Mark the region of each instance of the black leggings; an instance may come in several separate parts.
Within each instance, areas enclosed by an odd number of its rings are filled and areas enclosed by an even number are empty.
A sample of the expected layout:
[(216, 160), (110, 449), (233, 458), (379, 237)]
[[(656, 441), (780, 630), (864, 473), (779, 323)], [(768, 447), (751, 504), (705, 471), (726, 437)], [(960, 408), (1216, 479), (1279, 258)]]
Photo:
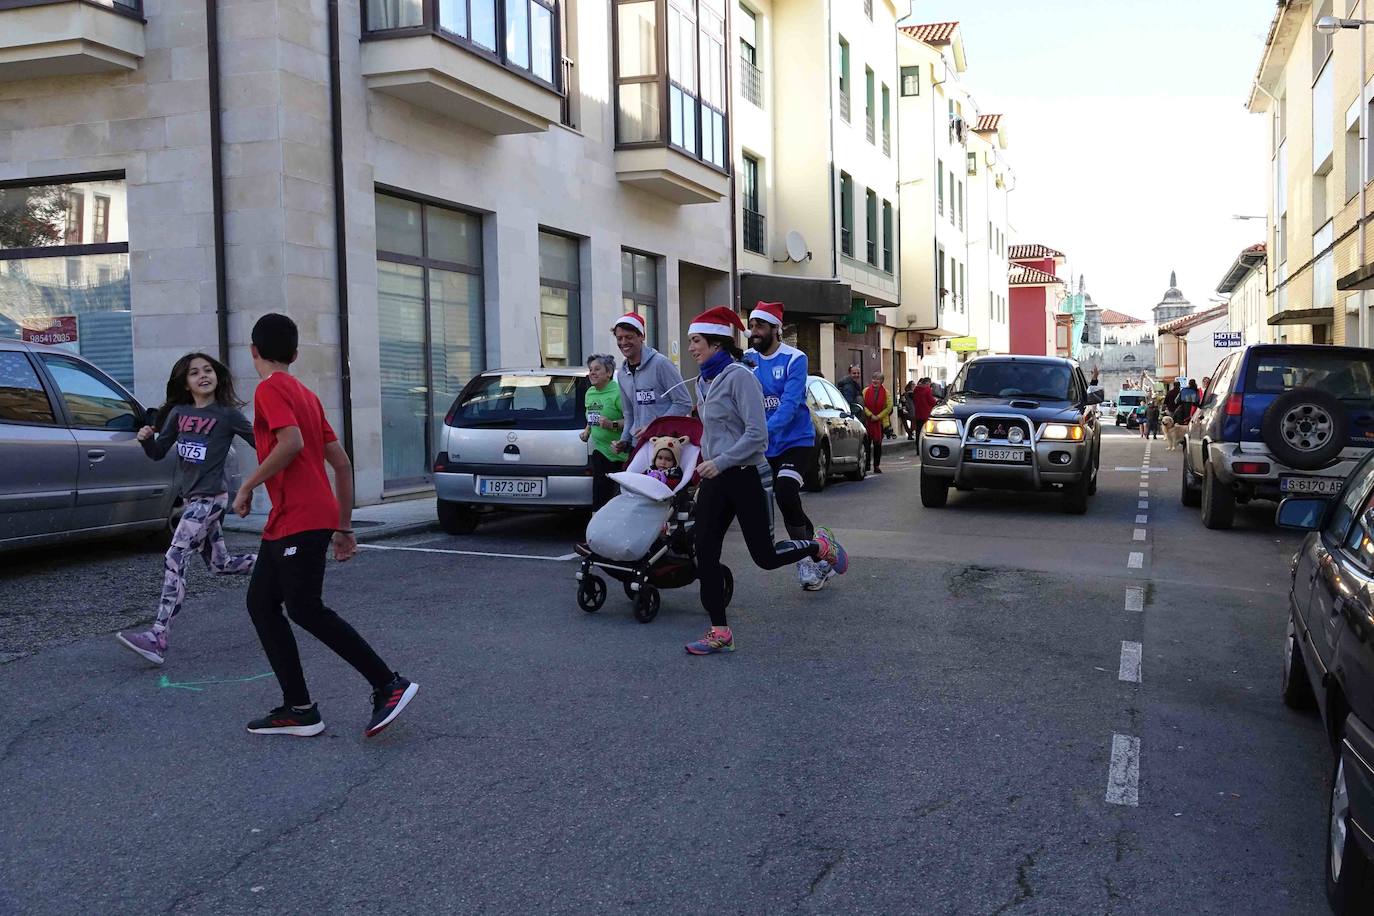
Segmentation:
[(330, 530), (300, 532), (277, 540), (263, 540), (246, 596), (249, 613), (282, 691), (285, 705), (305, 706), (311, 703), (291, 625), (282, 612), (283, 603), (291, 619), (360, 672), (377, 689), (392, 681), (393, 672), (365, 640), (348, 623), (322, 603), (322, 590), (327, 550), (333, 534)]
[(819, 552), (819, 544), (812, 540), (772, 542), (770, 531), (770, 506), (757, 467), (730, 467), (714, 478), (702, 481), (697, 491), (694, 514), (697, 571), (701, 585), (701, 601), (715, 627), (727, 627), (724, 583), (720, 561), (724, 537), (732, 521), (737, 518), (753, 562), (764, 570), (776, 569), (806, 558), (815, 558)]
[(615, 481), (611, 480), (608, 474), (624, 470), (626, 466), (624, 460), (613, 461), (597, 450), (592, 450), (590, 457), (590, 467), (593, 473), (593, 511), (598, 510), (617, 495), (619, 488)]
[(882, 435), (875, 439), (870, 437), (865, 440), (865, 454), (864, 458), (866, 467), (871, 466), (872, 469), (876, 470), (880, 467), (882, 454)]
[(767, 458), (773, 472), (773, 487), (776, 503), (783, 517), (785, 527), (789, 535), (795, 539), (809, 540), (814, 538), (814, 526), (804, 510), (801, 497), (802, 481), (811, 472), (814, 461), (814, 447), (796, 447), (783, 451), (779, 455)]

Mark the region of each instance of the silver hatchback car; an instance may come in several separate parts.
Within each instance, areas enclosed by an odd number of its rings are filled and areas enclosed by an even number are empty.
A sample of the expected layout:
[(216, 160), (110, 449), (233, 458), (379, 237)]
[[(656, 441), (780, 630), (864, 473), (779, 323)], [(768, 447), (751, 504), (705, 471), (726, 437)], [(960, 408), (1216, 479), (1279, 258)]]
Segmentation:
[(178, 507), (172, 460), (151, 461), (135, 437), (144, 420), (145, 410), (127, 390), (82, 357), (62, 349), (0, 339), (0, 551), (41, 545), (73, 538), (167, 531)]

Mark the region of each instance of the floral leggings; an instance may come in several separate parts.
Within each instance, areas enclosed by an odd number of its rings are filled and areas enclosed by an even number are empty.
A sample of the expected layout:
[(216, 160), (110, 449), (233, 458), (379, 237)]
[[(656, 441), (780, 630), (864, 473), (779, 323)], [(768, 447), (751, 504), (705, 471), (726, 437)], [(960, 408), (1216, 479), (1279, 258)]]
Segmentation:
[(256, 554), (230, 555), (220, 526), (228, 504), (228, 493), (222, 493), (214, 497), (194, 496), (186, 501), (181, 518), (165, 558), (164, 581), (156, 619), (153, 628), (156, 633), (166, 630), (184, 602), (186, 590), (186, 565), (190, 556), (199, 553), (210, 571), (216, 574), (246, 574), (252, 571), (256, 561)]

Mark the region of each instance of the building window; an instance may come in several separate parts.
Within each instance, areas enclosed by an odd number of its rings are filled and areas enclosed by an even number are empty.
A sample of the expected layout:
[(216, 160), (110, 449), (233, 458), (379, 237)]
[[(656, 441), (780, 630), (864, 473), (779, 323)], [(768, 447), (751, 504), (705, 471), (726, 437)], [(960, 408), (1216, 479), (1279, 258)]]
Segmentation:
[(580, 245), (578, 239), (547, 231), (541, 231), (539, 237), (540, 305), (540, 353), (543, 366), (582, 365), (580, 276), (579, 255)]
[[(1318, 29), (1312, 27), (1311, 31), (1312, 51), (1312, 76), (1314, 80), (1321, 71), (1334, 49), (1334, 34), (1325, 33)], [(1323, 0), (1318, 4), (1314, 4), (1311, 21), (1315, 23), (1323, 17), (1332, 16), (1333, 6), (1332, 0)]]
[(902, 97), (920, 96), (920, 68), (916, 66), (905, 66), (900, 68), (900, 93)]
[(427, 481), (444, 415), (467, 381), (485, 368), (481, 216), (378, 192), (375, 197), (377, 251), (379, 372), (380, 376), (384, 483), (389, 487)]
[(958, 266), (958, 285), (960, 293), (960, 312), (966, 311), (966, 301), (967, 292), (965, 270), (965, 265), (961, 263)]
[(842, 172), (840, 178), (841, 243), (841, 250), (843, 254), (853, 256), (853, 189), (852, 178), (846, 173)]
[(957, 216), (958, 202), (956, 192), (956, 180), (953, 172), (951, 169), (947, 174), (948, 187), (950, 198), (948, 213), (951, 225), (957, 225)]
[(890, 91), (888, 86), (885, 84), (881, 86), (883, 151), (885, 155), (891, 156), (891, 114)]
[(870, 144), (875, 142), (875, 74), (871, 68), (865, 66), (866, 106), (865, 110), (866, 126), (866, 138)]
[(879, 265), (878, 254), (878, 201), (877, 196), (871, 189), (866, 192), (866, 248), (867, 260), (869, 264), (875, 266)]
[(892, 205), (889, 201), (884, 200), (882, 205), (883, 217), (883, 269), (890, 274), (894, 272), (893, 259), (894, 225), (894, 213)]
[(957, 212), (958, 216), (957, 223), (958, 228), (962, 230), (964, 226), (964, 207), (965, 203), (964, 198), (964, 183), (959, 181), (957, 187)]
[(758, 55), (758, 27), (756, 15), (746, 7), (740, 6), (741, 17), (739, 27), (740, 32), (741, 92), (744, 98), (756, 106), (762, 108), (763, 102), (762, 72), (759, 66)]
[(1334, 67), (1328, 65), (1318, 77), (1312, 88), (1312, 160), (1314, 175), (1329, 167), (1333, 151), (1335, 128), (1334, 98), (1333, 93)]
[(364, 0), (364, 34), (394, 32), (410, 36), (417, 30), (427, 31), (553, 89), (560, 89), (561, 38), (555, 25), (560, 14), (553, 0)]
[(946, 256), (943, 248), (937, 245), (936, 252), (937, 290), (938, 295), (937, 308), (937, 313), (943, 309), (944, 302), (948, 294), (946, 267)]
[[(75, 179), (58, 183), (0, 182), (0, 325), (0, 337), (55, 345), (82, 355), (131, 390), (134, 383), (132, 325), (127, 224), (126, 186), (123, 177), (103, 177), (87, 180)], [(87, 233), (84, 226), (87, 213), (104, 225)], [(148, 399), (160, 397), (162, 391), (148, 391)]]
[(864, 0), (864, 10), (866, 18), (871, 22), (873, 19), (873, 0)]
[(839, 54), (839, 80), (840, 112), (841, 118), (847, 122), (850, 120), (850, 46), (844, 38), (840, 36), (838, 40)]
[(761, 209), (759, 174), (759, 161), (748, 154), (743, 154), (743, 193), (742, 197), (743, 217), (743, 245), (746, 251), (762, 254), (766, 254), (765, 233), (765, 221)]
[(1334, 253), (1332, 249), (1333, 237), (1333, 222), (1328, 220), (1313, 236), (1313, 250), (1315, 257), (1313, 268), (1313, 307), (1318, 308), (1331, 308), (1334, 302), (1335, 292), (1335, 276)]
[[(617, 144), (622, 146), (667, 144), (722, 171), (726, 171), (726, 125), (724, 9), (721, 0), (630, 0), (616, 4)], [(660, 72), (659, 60), (666, 61), (666, 72)]]
[(937, 215), (943, 215), (945, 210), (944, 205), (944, 178), (945, 172), (942, 161), (937, 160)]
[(622, 248), (622, 288), (623, 306), (625, 313), (636, 313), (644, 319), (646, 327), (646, 341), (650, 346), (657, 347), (659, 343), (658, 330), (658, 311), (659, 307), (657, 267), (658, 257)]

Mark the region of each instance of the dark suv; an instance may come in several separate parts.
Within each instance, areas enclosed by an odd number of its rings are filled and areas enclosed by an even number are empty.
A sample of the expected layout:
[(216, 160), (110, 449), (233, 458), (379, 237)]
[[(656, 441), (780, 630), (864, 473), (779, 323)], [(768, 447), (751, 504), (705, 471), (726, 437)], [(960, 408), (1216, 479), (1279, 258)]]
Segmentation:
[(1289, 617), (1284, 645), (1282, 692), (1283, 701), (1292, 708), (1319, 708), (1334, 755), (1326, 835), (1326, 885), (1331, 906), (1337, 913), (1374, 913), (1374, 786), (1374, 595), (1374, 453), (1369, 453), (1357, 465), (1337, 499), (1294, 497), (1281, 502), (1277, 521), (1285, 527), (1311, 531), (1293, 561)]
[(1085, 513), (1089, 496), (1096, 491), (1100, 449), (1100, 431), (1097, 406), (1103, 398), (1100, 388), (1091, 392), (1077, 364), (1065, 358), (1030, 356), (984, 356), (966, 362), (925, 425), (921, 441), (921, 496), (924, 507), (944, 507), (950, 485), (963, 490), (978, 488), (1056, 490), (1063, 492), (1067, 512)]
[(1227, 357), (1217, 368), (1211, 385), (1187, 428), (1180, 497), (1185, 506), (1201, 506), (1204, 526), (1214, 529), (1230, 528), (1236, 504), (1256, 499), (1278, 500), (1289, 495), (1334, 495), (1359, 459), (1374, 445), (1374, 350), (1322, 345), (1252, 345)]

